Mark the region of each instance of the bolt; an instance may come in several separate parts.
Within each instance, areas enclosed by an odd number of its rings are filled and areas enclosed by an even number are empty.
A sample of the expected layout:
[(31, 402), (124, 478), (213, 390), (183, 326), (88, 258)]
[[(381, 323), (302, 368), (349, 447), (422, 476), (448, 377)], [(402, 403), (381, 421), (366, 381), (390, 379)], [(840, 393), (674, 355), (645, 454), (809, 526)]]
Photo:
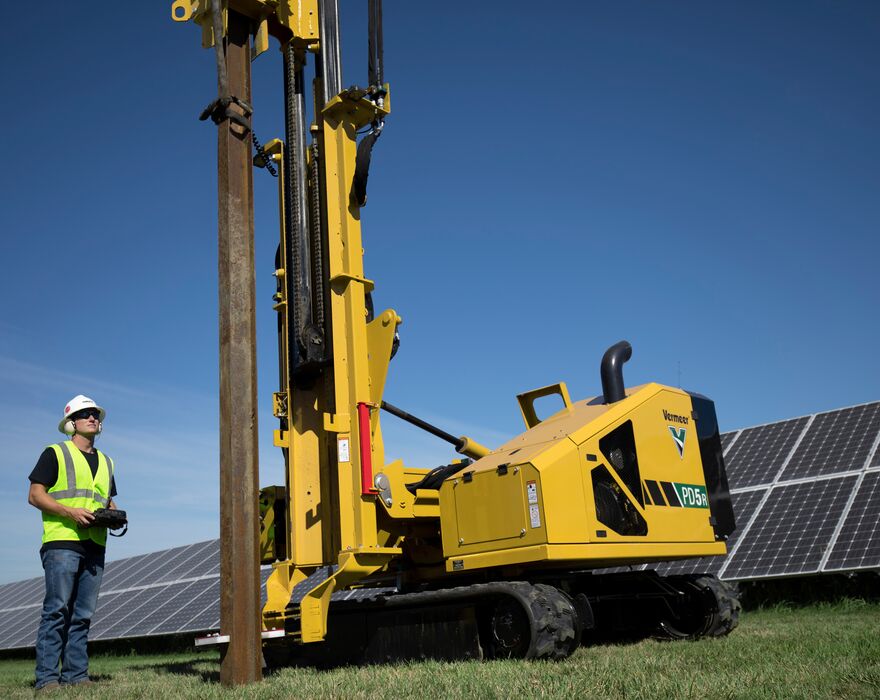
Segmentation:
[(463, 545), (464, 544), (464, 540), (463, 538), (459, 538), (458, 543), (459, 545)]
[(524, 537), (526, 533), (526, 529), (524, 528), (523, 527), (520, 531), (520, 537)]

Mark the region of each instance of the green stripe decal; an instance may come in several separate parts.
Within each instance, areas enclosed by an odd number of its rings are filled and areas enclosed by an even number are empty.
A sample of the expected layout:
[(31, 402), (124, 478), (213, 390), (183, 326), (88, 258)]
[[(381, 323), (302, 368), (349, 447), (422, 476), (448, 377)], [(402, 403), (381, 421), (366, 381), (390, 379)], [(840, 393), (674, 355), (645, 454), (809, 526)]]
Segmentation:
[(702, 485), (672, 483), (682, 505), (687, 508), (709, 508), (706, 487)]

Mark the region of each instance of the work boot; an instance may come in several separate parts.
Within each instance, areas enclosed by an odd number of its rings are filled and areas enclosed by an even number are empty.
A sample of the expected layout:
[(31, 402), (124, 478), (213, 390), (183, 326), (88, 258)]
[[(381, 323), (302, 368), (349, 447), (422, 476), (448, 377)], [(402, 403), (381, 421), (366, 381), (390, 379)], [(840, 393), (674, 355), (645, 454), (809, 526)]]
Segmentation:
[(84, 687), (94, 685), (97, 683), (87, 678), (73, 683), (66, 684), (66, 687)]
[(40, 694), (47, 693), (51, 693), (60, 690), (60, 685), (58, 681), (51, 681), (43, 685), (38, 688), (35, 688), (35, 695)]

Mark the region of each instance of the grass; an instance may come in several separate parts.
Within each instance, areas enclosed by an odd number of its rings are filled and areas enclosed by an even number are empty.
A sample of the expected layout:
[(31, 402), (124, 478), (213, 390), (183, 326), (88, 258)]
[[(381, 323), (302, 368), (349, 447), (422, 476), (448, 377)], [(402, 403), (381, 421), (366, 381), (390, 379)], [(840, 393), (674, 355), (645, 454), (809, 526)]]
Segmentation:
[[(67, 698), (148, 698), (155, 700), (186, 698), (416, 698), (649, 698), (880, 698), (880, 604), (854, 600), (803, 608), (776, 607), (744, 613), (739, 628), (728, 638), (693, 642), (662, 642), (647, 640), (631, 644), (584, 647), (563, 663), (510, 661), (445, 663), (430, 662), (364, 667), (346, 667), (325, 671), (310, 668), (284, 669), (271, 674), (262, 683), (231, 690), (219, 685), (219, 655), (215, 652), (138, 656), (93, 656), (91, 664), (92, 677), (101, 683), (88, 689), (66, 689), (55, 696)], [(32, 697), (32, 660), (0, 660), (0, 698)]]

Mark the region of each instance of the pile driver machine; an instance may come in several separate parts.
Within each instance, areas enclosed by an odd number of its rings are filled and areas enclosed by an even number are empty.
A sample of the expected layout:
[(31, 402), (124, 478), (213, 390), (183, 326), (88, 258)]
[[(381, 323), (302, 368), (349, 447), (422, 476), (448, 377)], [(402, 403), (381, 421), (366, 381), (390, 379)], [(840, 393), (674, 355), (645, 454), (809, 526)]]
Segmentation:
[[(260, 491), (260, 547), (263, 564), (271, 564), (262, 616), (264, 656), (270, 662), (317, 649), (330, 650), (336, 660), (487, 657), (564, 658), (591, 632), (639, 630), (677, 638), (725, 635), (737, 625), (739, 604), (731, 590), (711, 575), (661, 576), (651, 570), (626, 570), (629, 565), (726, 554), (725, 540), (735, 527), (713, 401), (700, 395), (654, 383), (626, 388), (622, 369), (633, 350), (625, 340), (611, 346), (600, 362), (601, 395), (573, 402), (563, 382), (518, 395), (526, 431), (493, 450), (433, 426), (385, 402), (384, 389), (402, 320), (395, 309), (373, 311), (371, 282), (364, 271), (361, 223), (371, 151), (390, 112), (390, 91), (383, 78), (381, 0), (369, 0), (369, 73), (366, 87), (342, 88), (337, 0), (175, 0), (172, 18), (200, 23), (206, 48), (223, 42), (231, 12), (246, 19), (253, 55), (266, 51), (270, 35), (278, 39), (283, 57), (285, 136), (257, 146), (253, 164), (278, 171), (281, 234), (275, 261), (280, 387), (273, 397), (275, 445), (284, 452), (285, 484)], [(450, 442), (461, 458), (432, 469), (386, 460), (381, 425), (383, 410)], [(221, 89), (221, 98), (204, 114), (217, 120), (232, 119), (249, 129), (250, 105)], [(543, 420), (536, 410), (536, 400), (555, 395), (561, 409)], [(306, 65), (314, 62), (311, 109), (307, 109)]]

